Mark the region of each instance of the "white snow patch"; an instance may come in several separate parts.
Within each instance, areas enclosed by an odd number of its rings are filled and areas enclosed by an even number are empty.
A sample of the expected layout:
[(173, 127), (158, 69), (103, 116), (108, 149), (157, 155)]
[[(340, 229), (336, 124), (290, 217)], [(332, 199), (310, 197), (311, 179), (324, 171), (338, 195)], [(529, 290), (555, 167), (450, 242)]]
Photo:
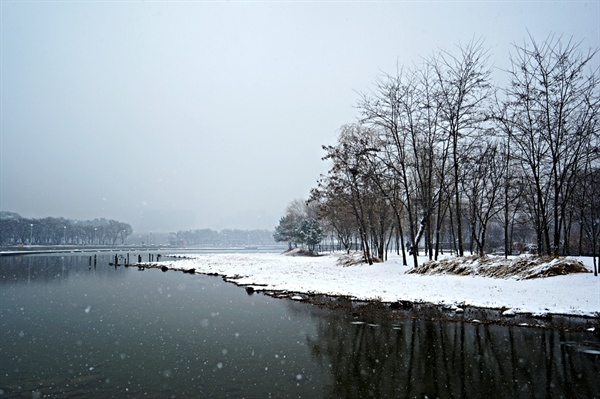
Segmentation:
[[(580, 273), (543, 278), (523, 280), (473, 276), (405, 274), (413, 268), (402, 266), (402, 257), (392, 256), (386, 262), (372, 265), (362, 264), (345, 267), (337, 265), (338, 254), (316, 257), (291, 257), (278, 254), (252, 253), (227, 254), (185, 254), (189, 259), (159, 262), (173, 269), (186, 270), (194, 267), (197, 273), (217, 273), (230, 278), (236, 276), (236, 284), (260, 286), (261, 290), (284, 291), (298, 293), (318, 293), (335, 296), (346, 296), (358, 300), (379, 300), (385, 302), (407, 301), (450, 306), (457, 312), (466, 306), (505, 309), (507, 315), (521, 313), (546, 314), (563, 314), (596, 317), (600, 315), (600, 277), (596, 277), (591, 273)], [(588, 269), (592, 269), (592, 258), (581, 257), (576, 259), (581, 260)], [(419, 259), (420, 264), (428, 260), (424, 257)]]

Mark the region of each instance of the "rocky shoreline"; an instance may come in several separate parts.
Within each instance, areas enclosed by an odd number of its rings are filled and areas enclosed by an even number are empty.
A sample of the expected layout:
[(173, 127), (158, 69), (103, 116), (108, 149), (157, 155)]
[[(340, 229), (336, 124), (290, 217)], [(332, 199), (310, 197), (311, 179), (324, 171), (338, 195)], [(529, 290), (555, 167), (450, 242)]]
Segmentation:
[(228, 277), (214, 273), (210, 273), (206, 275), (221, 277), (224, 281), (235, 284), (246, 289), (248, 294), (261, 293), (279, 299), (289, 299), (331, 309), (339, 309), (348, 312), (357, 318), (385, 318), (391, 320), (414, 318), (452, 322), (464, 322), (478, 324), (493, 324), (508, 326), (555, 329), (566, 331), (587, 331), (600, 336), (600, 317), (587, 317), (570, 315), (554, 314), (535, 315), (528, 313), (516, 313), (508, 315), (505, 313), (506, 309), (482, 308), (471, 306), (443, 306), (431, 303), (421, 302), (399, 301), (395, 302), (367, 301), (345, 296), (333, 296), (317, 293), (292, 292), (261, 289), (261, 285), (238, 284), (237, 280), (238, 276)]
[[(375, 300), (368, 301), (348, 296), (333, 296), (320, 293), (295, 292), (262, 288), (265, 285), (241, 283), (237, 281), (243, 276), (236, 275), (228, 276), (216, 273), (205, 273), (192, 269), (170, 268), (163, 264), (149, 263), (126, 265), (142, 268), (157, 268), (165, 272), (171, 270), (191, 274), (197, 273), (221, 278), (226, 282), (232, 283), (244, 288), (249, 295), (259, 293), (280, 299), (287, 299), (309, 303), (313, 305), (330, 309), (336, 309), (347, 312), (356, 318), (384, 318), (390, 320), (413, 318), (451, 322), (463, 322), (477, 324), (493, 324), (505, 326), (554, 329), (565, 331), (587, 331), (595, 335), (600, 335), (600, 317), (590, 317), (571, 315), (546, 313), (538, 315), (529, 313), (518, 313), (506, 312), (507, 308), (485, 308), (465, 305), (445, 306), (433, 303), (404, 301), (386, 302)], [(182, 259), (187, 257), (181, 255), (173, 258)]]

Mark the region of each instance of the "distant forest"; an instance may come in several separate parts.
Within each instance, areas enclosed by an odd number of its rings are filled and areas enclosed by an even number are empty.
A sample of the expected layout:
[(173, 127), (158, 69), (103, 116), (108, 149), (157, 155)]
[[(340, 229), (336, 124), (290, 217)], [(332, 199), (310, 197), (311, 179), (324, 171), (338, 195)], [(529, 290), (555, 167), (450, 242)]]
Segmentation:
[(16, 213), (3, 211), (0, 214), (0, 245), (7, 246), (22, 244), (27, 245), (170, 245), (176, 247), (242, 247), (274, 244), (273, 232), (266, 230), (246, 230), (226, 229), (219, 232), (209, 229), (199, 229), (166, 233), (153, 232), (155, 233), (134, 234), (131, 226), (126, 223), (102, 218), (82, 221), (66, 219), (61, 217), (25, 218)]
[(16, 213), (3, 211), (0, 214), (0, 245), (16, 245), (20, 244), (37, 245), (110, 245), (123, 244), (128, 236), (132, 235), (132, 227), (126, 223), (102, 218), (98, 219), (81, 221), (66, 219), (61, 217), (25, 218)]

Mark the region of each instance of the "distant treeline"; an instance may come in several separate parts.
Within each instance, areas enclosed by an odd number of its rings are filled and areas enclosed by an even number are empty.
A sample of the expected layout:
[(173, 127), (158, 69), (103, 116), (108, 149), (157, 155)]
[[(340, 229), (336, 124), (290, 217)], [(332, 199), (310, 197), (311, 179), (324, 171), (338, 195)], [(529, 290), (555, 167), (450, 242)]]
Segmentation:
[(273, 237), (273, 232), (268, 230), (246, 230), (226, 229), (219, 232), (209, 229), (194, 229), (196, 230), (179, 231), (175, 233), (171, 233), (169, 238), (171, 246), (191, 246), (242, 247), (252, 245), (271, 245), (275, 243)]
[(25, 218), (16, 213), (2, 211), (0, 215), (0, 244), (5, 246), (22, 244), (35, 245), (114, 245), (118, 243), (123, 244), (126, 238), (132, 234), (132, 227), (126, 223), (102, 218), (82, 221), (51, 217), (41, 218)]

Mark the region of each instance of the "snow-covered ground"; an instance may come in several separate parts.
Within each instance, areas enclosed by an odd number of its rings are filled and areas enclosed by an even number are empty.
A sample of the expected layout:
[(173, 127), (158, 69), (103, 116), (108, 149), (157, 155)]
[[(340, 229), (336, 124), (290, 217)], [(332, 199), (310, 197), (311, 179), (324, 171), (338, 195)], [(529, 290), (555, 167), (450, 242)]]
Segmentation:
[[(214, 273), (236, 279), (236, 284), (252, 286), (261, 290), (280, 290), (298, 293), (341, 295), (353, 297), (359, 300), (380, 300), (386, 302), (404, 301), (423, 302), (447, 306), (472, 306), (488, 308), (506, 308), (506, 314), (531, 313), (535, 315), (558, 314), (600, 317), (600, 277), (596, 277), (591, 273), (582, 273), (529, 280), (519, 280), (512, 278), (501, 279), (475, 276), (425, 275), (405, 274), (410, 268), (402, 265), (401, 258), (392, 256), (387, 262), (370, 266), (365, 264), (343, 267), (336, 264), (337, 254), (318, 257), (292, 257), (279, 254), (245, 253), (229, 254), (184, 254), (191, 259), (167, 260), (159, 263), (173, 269), (196, 269), (196, 273)], [(592, 258), (579, 258), (588, 268), (592, 271)]]

